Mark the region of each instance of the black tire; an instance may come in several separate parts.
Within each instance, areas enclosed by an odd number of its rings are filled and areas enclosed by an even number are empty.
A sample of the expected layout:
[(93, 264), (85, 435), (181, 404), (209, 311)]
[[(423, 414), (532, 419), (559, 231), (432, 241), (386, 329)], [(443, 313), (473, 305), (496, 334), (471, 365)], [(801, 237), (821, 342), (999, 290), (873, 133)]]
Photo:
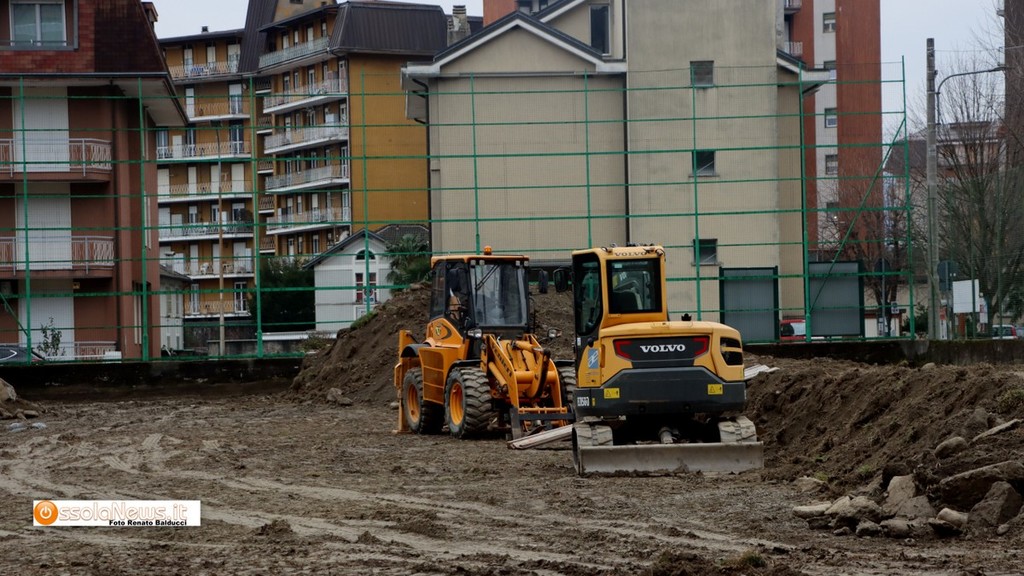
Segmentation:
[(422, 373), (420, 368), (413, 368), (407, 372), (403, 380), (403, 386), (401, 408), (404, 412), (404, 417), (411, 431), (420, 434), (436, 434), (441, 431), (443, 423), (443, 409), (441, 405), (425, 401), (423, 395), (423, 388)]
[(577, 383), (576, 373), (574, 368), (570, 366), (558, 367), (558, 371), (561, 384), (562, 405), (567, 408), (570, 413), (575, 413), (575, 394)]
[(478, 369), (471, 368), (464, 370), (456, 368), (451, 371), (445, 387), (445, 418), (451, 435), (456, 438), (465, 438), (479, 436), (486, 432), (490, 423), (498, 415), (493, 405), (490, 387), (486, 378)]

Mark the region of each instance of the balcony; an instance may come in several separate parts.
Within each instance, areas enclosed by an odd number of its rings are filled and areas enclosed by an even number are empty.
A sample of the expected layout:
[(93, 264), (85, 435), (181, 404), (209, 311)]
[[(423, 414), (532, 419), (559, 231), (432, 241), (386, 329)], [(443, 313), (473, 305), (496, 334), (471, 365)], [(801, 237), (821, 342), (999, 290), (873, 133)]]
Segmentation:
[(219, 262), (211, 260), (205, 261), (190, 261), (175, 263), (174, 270), (195, 279), (219, 278), (222, 272), (225, 277), (248, 277), (254, 275), (254, 263), (252, 258), (239, 257), (235, 258), (228, 257)]
[(240, 315), (245, 316), (249, 315), (247, 299), (238, 297), (238, 293), (226, 293), (223, 300), (195, 301), (186, 297), (184, 311), (184, 316), (189, 317), (202, 317), (219, 316), (223, 311), (223, 315), (238, 316)]
[(335, 184), (347, 184), (349, 180), (349, 164), (333, 164), (320, 167), (266, 178), (265, 185), (266, 191), (279, 193), (309, 189)]
[(260, 213), (270, 212), (272, 213), (275, 209), (275, 201), (273, 196), (267, 195), (259, 195), (258, 204), (258, 209)]
[(342, 99), (347, 96), (347, 85), (338, 79), (332, 78), (318, 84), (306, 86), (302, 85), (293, 87), (291, 91), (286, 93), (273, 93), (264, 97), (264, 112), (277, 114)]
[(190, 144), (157, 146), (157, 160), (162, 162), (233, 159), (247, 159), (251, 153), (249, 143), (242, 141), (231, 141), (233, 142)]
[[(71, 271), (88, 275), (99, 274), (105, 276), (110, 274), (116, 261), (114, 254), (114, 241), (112, 237), (89, 236), (63, 236), (45, 237), (38, 234), (29, 234), (29, 257), (30, 264), (27, 268), (30, 272), (55, 271)], [(0, 276), (16, 274), (25, 270), (25, 242), (12, 237), (2, 237), (0, 241)], [(70, 237), (70, 247), (67, 241)]]
[(168, 67), (173, 80), (198, 80), (227, 75), (237, 74), (238, 70), (238, 59), (233, 59), (227, 62), (216, 62), (201, 64), (191, 64)]
[(245, 119), (249, 118), (248, 107), (248, 102), (240, 96), (232, 96), (226, 99), (204, 98), (198, 98), (194, 100), (186, 100), (186, 114), (192, 122), (202, 122), (222, 120), (232, 120)]
[(321, 53), (325, 54), (328, 46), (328, 37), (322, 37), (309, 42), (299, 44), (286, 48), (261, 55), (259, 61), (259, 68), (262, 69), (278, 65), (287, 62), (304, 58)]
[(252, 237), (253, 231), (253, 222), (249, 219), (234, 219), (216, 223), (203, 222), (177, 225), (160, 225), (159, 240), (165, 242), (184, 240), (217, 239), (222, 236), (226, 238), (239, 238)]
[(325, 143), (344, 140), (348, 139), (349, 131), (347, 127), (341, 126), (316, 126), (318, 127), (296, 128), (288, 129), (265, 138), (264, 142), (265, 152), (269, 154), (286, 152), (295, 149), (312, 146), (321, 145)]
[(276, 250), (275, 246), (275, 242), (273, 238), (269, 237), (265, 237), (260, 240), (260, 246), (259, 248), (261, 253), (272, 253)]
[(803, 56), (803, 43), (795, 41), (788, 41), (783, 43), (783, 51), (790, 55), (794, 57), (799, 58)]
[(324, 227), (330, 227), (349, 224), (351, 220), (351, 212), (349, 208), (325, 208), (283, 215), (267, 219), (267, 234), (289, 233)]
[(231, 199), (229, 198), (247, 197), (251, 195), (251, 187), (247, 187), (245, 180), (231, 180), (220, 182), (206, 182), (158, 186), (158, 201), (162, 204), (178, 202), (215, 201), (221, 198)]
[(802, 0), (784, 0), (784, 8), (785, 14), (789, 15), (798, 12), (802, 7)]
[(23, 168), (29, 173), (56, 173), (80, 176), (90, 179), (109, 179), (112, 166), (110, 141), (82, 138), (76, 138), (48, 141), (36, 141), (30, 139), (24, 142), (20, 139), (0, 139), (0, 178), (9, 178), (16, 174), (23, 174)]
[(257, 172), (261, 174), (272, 174), (274, 169), (274, 160), (257, 160)]
[(257, 118), (256, 125), (256, 132), (259, 134), (271, 133), (274, 129), (272, 116), (268, 114), (262, 114)]

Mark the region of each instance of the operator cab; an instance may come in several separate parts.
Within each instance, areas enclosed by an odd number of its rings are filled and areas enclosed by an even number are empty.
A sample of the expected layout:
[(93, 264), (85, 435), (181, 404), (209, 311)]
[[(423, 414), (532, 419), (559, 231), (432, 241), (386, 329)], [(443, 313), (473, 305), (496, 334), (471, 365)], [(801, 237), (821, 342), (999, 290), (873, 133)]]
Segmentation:
[(466, 256), (438, 258), (434, 265), (431, 305), (431, 319), (444, 317), (464, 335), (469, 330), (478, 328), (486, 332), (508, 337), (517, 337), (523, 334), (529, 324), (528, 303), (527, 260), (521, 257), (494, 257)]

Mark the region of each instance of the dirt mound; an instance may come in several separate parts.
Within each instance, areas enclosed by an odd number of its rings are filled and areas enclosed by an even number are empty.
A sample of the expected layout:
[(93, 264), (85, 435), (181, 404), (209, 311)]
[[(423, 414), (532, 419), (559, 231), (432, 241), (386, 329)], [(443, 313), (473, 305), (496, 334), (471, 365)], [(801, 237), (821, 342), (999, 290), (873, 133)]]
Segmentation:
[[(748, 414), (755, 422), (765, 446), (767, 477), (781, 479), (811, 476), (834, 483), (840, 488), (865, 483), (888, 469), (889, 475), (912, 472), (916, 467), (936, 465), (932, 451), (942, 442), (953, 436), (973, 437), (1000, 422), (1024, 416), (1024, 402), (1012, 401), (1024, 394), (1024, 380), (1019, 372), (983, 364), (968, 366), (876, 366), (822, 358), (809, 362), (761, 357), (760, 362), (782, 368), (777, 372), (757, 377), (749, 388)], [(1022, 446), (1011, 433), (942, 463), (940, 477), (982, 465), (1014, 458)]]
[[(325, 400), (330, 388), (337, 388), (346, 396), (358, 402), (389, 402), (396, 399), (391, 370), (396, 362), (398, 334), (401, 329), (410, 329), (417, 340), (423, 339), (429, 308), (429, 288), (421, 285), (397, 294), (378, 308), (374, 316), (356, 328), (341, 330), (331, 346), (304, 359), (301, 370), (292, 383), (292, 391), (304, 399)], [(550, 293), (533, 295), (539, 338), (552, 352), (552, 358), (569, 360), (572, 356), (572, 306), (570, 293)], [(550, 341), (539, 337), (550, 328), (561, 330), (564, 334)]]

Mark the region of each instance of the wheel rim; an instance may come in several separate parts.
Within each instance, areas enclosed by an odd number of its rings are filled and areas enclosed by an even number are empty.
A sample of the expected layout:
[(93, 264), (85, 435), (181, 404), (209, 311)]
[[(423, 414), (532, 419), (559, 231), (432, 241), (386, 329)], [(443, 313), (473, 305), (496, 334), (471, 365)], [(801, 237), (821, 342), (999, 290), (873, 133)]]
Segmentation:
[(408, 386), (406, 392), (405, 404), (409, 422), (416, 423), (419, 421), (420, 415), (418, 392), (415, 386)]
[(451, 423), (457, 426), (462, 424), (465, 415), (464, 408), (464, 394), (461, 382), (455, 380), (452, 384), (449, 395), (449, 407)]

